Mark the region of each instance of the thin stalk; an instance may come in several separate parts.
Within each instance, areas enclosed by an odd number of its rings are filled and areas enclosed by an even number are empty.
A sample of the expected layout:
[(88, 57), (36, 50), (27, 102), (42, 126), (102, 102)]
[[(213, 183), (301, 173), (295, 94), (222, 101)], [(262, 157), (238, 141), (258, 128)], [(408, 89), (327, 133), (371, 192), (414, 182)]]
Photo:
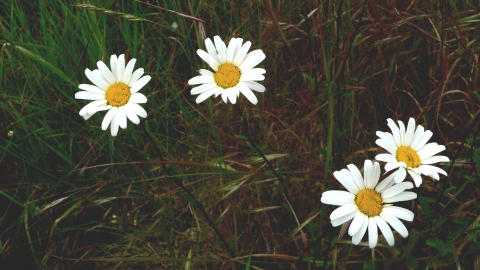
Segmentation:
[[(196, 199), (196, 198), (184, 185), (181, 179), (173, 176), (168, 167), (164, 164), (160, 162), (160, 165), (165, 172), (170, 178), (174, 180), (175, 184), (187, 194), (193, 202), (194, 206), (199, 209), (201, 213), (207, 222), (210, 227), (215, 231), (215, 233), (219, 238), (223, 244), (225, 248), (232, 258), (236, 257), (235, 253), (226, 240), (212, 221), (209, 217), (202, 203)], [(161, 149), (160, 149), (146, 129), (145, 126), (145, 121), (140, 125), (144, 133), (151, 142), (159, 151), (159, 157), (161, 160), (165, 160), (163, 157)]]
[(243, 114), (237, 106), (233, 106), (235, 110), (243, 120), (244, 130), (244, 135), (247, 139), (250, 144), (254, 149), (262, 158), (266, 163), (269, 168), (272, 172), (277, 178), (280, 182), (282, 184), (286, 183), (285, 182), (284, 178), (276, 171), (270, 162), (263, 153), (256, 145), (251, 138), (249, 132), (248, 124), (246, 119), (243, 115)]

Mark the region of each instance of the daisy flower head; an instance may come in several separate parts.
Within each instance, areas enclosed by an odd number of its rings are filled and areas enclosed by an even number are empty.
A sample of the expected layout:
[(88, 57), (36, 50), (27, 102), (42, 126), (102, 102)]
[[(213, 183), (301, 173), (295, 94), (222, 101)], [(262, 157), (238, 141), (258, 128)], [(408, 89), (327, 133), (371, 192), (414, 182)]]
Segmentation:
[(83, 90), (76, 93), (74, 98), (78, 99), (93, 100), (81, 109), (79, 113), (86, 121), (97, 112), (101, 111), (108, 110), (102, 122), (102, 129), (106, 130), (110, 124), (111, 136), (116, 136), (120, 127), (124, 129), (127, 127), (127, 118), (135, 124), (139, 124), (140, 120), (138, 116), (145, 118), (147, 117), (147, 113), (139, 104), (148, 102), (146, 96), (137, 92), (150, 81), (151, 77), (147, 75), (142, 77), (144, 71), (143, 67), (133, 71), (136, 59), (131, 59), (125, 67), (125, 56), (123, 54), (118, 57), (113, 54), (110, 59), (110, 70), (102, 60), (97, 62), (98, 69), (92, 71), (87, 68), (85, 71), (86, 77), (94, 84), (80, 84), (79, 88)]
[(335, 190), (322, 192), (321, 203), (340, 206), (331, 213), (330, 217), (332, 226), (336, 227), (353, 219), (348, 230), (348, 234), (352, 237), (352, 243), (357, 245), (363, 237), (368, 227), (369, 248), (374, 248), (377, 243), (378, 237), (377, 226), (380, 230), (390, 246), (394, 246), (394, 237), (390, 226), (398, 232), (401, 236), (408, 237), (408, 232), (406, 228), (400, 220), (412, 221), (414, 217), (414, 213), (405, 208), (394, 206), (391, 203), (415, 199), (418, 194), (404, 190), (413, 188), (412, 182), (404, 182), (399, 184), (395, 184), (392, 175), (387, 176), (384, 180), (379, 183), (380, 173), (380, 167), (379, 163), (365, 160), (364, 165), (364, 173), (363, 178), (359, 169), (353, 164), (347, 165), (348, 169), (344, 169), (334, 172), (334, 176), (348, 191)]
[(191, 89), (191, 95), (199, 95), (196, 99), (197, 104), (202, 102), (213, 95), (216, 97), (220, 94), (226, 104), (229, 99), (232, 104), (236, 103), (237, 99), (241, 92), (252, 104), (257, 104), (258, 100), (252, 90), (262, 93), (265, 91), (265, 87), (257, 82), (265, 79), (264, 75), (267, 71), (262, 68), (253, 68), (266, 58), (262, 50), (258, 49), (247, 53), (252, 43), (249, 40), (242, 45), (244, 39), (238, 38), (232, 38), (227, 47), (219, 36), (215, 36), (213, 43), (209, 37), (205, 41), (206, 52), (200, 49), (196, 53), (211, 67), (214, 72), (203, 69), (199, 71), (201, 75), (193, 78), (188, 81), (189, 85), (200, 85)]
[(418, 188), (422, 182), (421, 174), (429, 176), (436, 180), (440, 179), (439, 174), (448, 175), (444, 170), (430, 164), (441, 162), (449, 162), (449, 158), (445, 156), (434, 156), (438, 153), (446, 149), (445, 146), (427, 142), (434, 134), (430, 131), (425, 129), (420, 125), (415, 128), (415, 120), (410, 118), (406, 129), (403, 122), (398, 120), (398, 127), (390, 117), (387, 121), (392, 133), (377, 131), (376, 135), (380, 138), (376, 140), (376, 144), (389, 152), (389, 153), (378, 154), (375, 159), (381, 161), (386, 162), (385, 170), (390, 171), (399, 168), (395, 173), (395, 182), (398, 183), (405, 179), (407, 170)]

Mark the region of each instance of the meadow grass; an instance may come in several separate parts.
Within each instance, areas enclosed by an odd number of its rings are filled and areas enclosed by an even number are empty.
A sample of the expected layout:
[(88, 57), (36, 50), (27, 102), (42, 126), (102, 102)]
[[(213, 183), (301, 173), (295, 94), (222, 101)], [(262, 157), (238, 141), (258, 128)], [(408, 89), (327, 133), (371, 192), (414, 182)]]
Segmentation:
[[(469, 1), (304, 1), (235, 1), (191, 0), (149, 1), (150, 5), (134, 1), (0, 1), (0, 138), (0, 264), (15, 269), (342, 269), (480, 269), (479, 221), (480, 137), (479, 48), (476, 44), (480, 35), (479, 2)], [(388, 131), (386, 118), (406, 121), (410, 117), (434, 133), (433, 141), (447, 146), (443, 153), (453, 161), (442, 166), (449, 174), (437, 182), (425, 176), (416, 200), (398, 204), (415, 212), (414, 222), (404, 222), (409, 232), (408, 238), (395, 237), (395, 246), (389, 247), (381, 235), (378, 247), (371, 250), (365, 242), (353, 246), (344, 226), (333, 229), (329, 216), (335, 207), (320, 204), (321, 192), (331, 189), (344, 189), (331, 174), (351, 163), (361, 167), (364, 159), (373, 159), (380, 150), (375, 143), (377, 130)], [(108, 61), (111, 54), (125, 54), (127, 59), (137, 58), (136, 68), (142, 67), (153, 79), (140, 91), (149, 98), (145, 106), (149, 116), (136, 126), (131, 123), (115, 137), (100, 128), (104, 113), (98, 113), (86, 121), (77, 114), (87, 101), (74, 99), (79, 84), (90, 83), (84, 74), (85, 68), (94, 69), (98, 60)], [(236, 36), (252, 42), (252, 49), (262, 49), (268, 58), (259, 65), (267, 70), (264, 95), (256, 93), (260, 103), (253, 105), (242, 96), (236, 105), (226, 104), (218, 97), (196, 104), (187, 81), (207, 65), (195, 54), (198, 48), (204, 49), (204, 39), (216, 35), (226, 40)]]

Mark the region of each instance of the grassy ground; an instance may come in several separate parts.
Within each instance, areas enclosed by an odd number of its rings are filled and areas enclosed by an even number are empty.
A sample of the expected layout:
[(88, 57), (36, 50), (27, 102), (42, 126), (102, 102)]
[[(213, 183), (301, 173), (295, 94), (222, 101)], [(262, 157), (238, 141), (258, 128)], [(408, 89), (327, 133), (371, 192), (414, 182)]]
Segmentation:
[[(1, 1), (0, 53), (0, 261), (12, 269), (233, 269), (353, 269), (476, 269), (480, 267), (479, 217), (480, 141), (479, 46), (480, 26), (479, 3), (472, 1), (302, 1), (212, 1), (155, 0), (148, 3), (174, 11), (167, 11), (134, 1), (88, 1), (92, 6), (79, 5), (74, 1)], [(388, 131), (386, 118), (407, 121), (410, 116), (435, 134), (431, 140), (447, 146), (443, 153), (453, 161), (442, 166), (449, 174), (438, 182), (424, 176), (423, 186), (414, 189), (418, 199), (400, 205), (415, 212), (414, 222), (405, 222), (410, 233), (407, 239), (396, 235), (395, 246), (389, 247), (380, 235), (380, 245), (372, 251), (366, 244), (353, 246), (347, 233), (331, 226), (329, 216), (335, 207), (320, 204), (321, 192), (331, 189), (342, 189), (331, 173), (353, 163), (361, 167), (364, 159), (373, 159), (379, 150), (375, 143), (377, 130)], [(197, 105), (186, 81), (207, 66), (195, 53), (198, 48), (204, 49), (204, 36), (220, 35), (225, 41), (237, 36), (252, 42), (252, 49), (261, 48), (268, 58), (259, 65), (266, 69), (265, 94), (256, 94), (260, 103), (254, 106), (242, 96), (236, 105), (245, 117), (241, 118), (232, 106), (215, 97)], [(149, 115), (139, 126), (131, 124), (116, 137), (100, 128), (104, 113), (98, 113), (86, 122), (78, 113), (87, 101), (73, 99), (79, 84), (90, 83), (84, 73), (85, 68), (94, 69), (97, 61), (122, 53), (137, 60), (136, 68), (143, 67), (152, 80), (141, 91), (149, 98), (145, 108)], [(280, 181), (245, 139), (247, 131), (285, 181)]]

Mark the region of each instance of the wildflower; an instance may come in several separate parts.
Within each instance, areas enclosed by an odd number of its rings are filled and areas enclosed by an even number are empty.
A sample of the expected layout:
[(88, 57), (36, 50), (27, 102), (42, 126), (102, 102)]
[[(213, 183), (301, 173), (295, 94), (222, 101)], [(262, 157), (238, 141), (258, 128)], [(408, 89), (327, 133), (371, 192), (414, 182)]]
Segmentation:
[(219, 36), (214, 36), (215, 46), (209, 37), (205, 41), (207, 52), (200, 49), (196, 53), (213, 69), (214, 73), (204, 69), (200, 69), (200, 75), (193, 78), (187, 82), (191, 85), (202, 85), (192, 88), (191, 95), (201, 94), (195, 99), (199, 104), (214, 94), (216, 98), (220, 93), (225, 104), (229, 101), (234, 105), (241, 92), (252, 104), (257, 104), (258, 100), (252, 90), (263, 93), (265, 91), (265, 87), (255, 81), (264, 80), (265, 69), (261, 68), (253, 68), (266, 58), (262, 50), (258, 49), (247, 54), (252, 42), (248, 41), (242, 45), (244, 39), (238, 38), (232, 38), (229, 43), (227, 48), (225, 44)]
[(119, 126), (124, 129), (127, 127), (127, 118), (135, 124), (139, 124), (140, 120), (138, 116), (145, 118), (147, 117), (147, 113), (139, 104), (148, 102), (146, 96), (137, 92), (150, 81), (151, 77), (147, 75), (142, 77), (144, 69), (140, 68), (133, 72), (136, 59), (131, 59), (125, 67), (125, 61), (123, 54), (118, 57), (113, 54), (110, 59), (110, 64), (111, 70), (101, 61), (96, 62), (98, 68), (92, 71), (87, 68), (85, 71), (86, 77), (95, 85), (85, 84), (80, 84), (79, 88), (86, 91), (80, 91), (75, 94), (76, 99), (94, 100), (81, 109), (79, 113), (86, 120), (99, 111), (109, 110), (102, 121), (102, 129), (106, 130), (109, 125), (111, 129), (111, 136), (117, 136)]
[(412, 182), (405, 182), (398, 184), (394, 184), (392, 175), (386, 177), (383, 181), (379, 183), (380, 171), (380, 167), (379, 163), (365, 160), (364, 165), (364, 175), (363, 178), (358, 168), (352, 164), (348, 165), (348, 170), (344, 169), (334, 172), (334, 176), (348, 191), (333, 190), (322, 193), (321, 202), (327, 204), (340, 206), (331, 213), (330, 217), (332, 226), (336, 227), (353, 219), (348, 231), (348, 233), (352, 238), (352, 243), (356, 245), (359, 243), (368, 228), (369, 248), (375, 248), (378, 238), (377, 225), (390, 246), (394, 246), (394, 237), (391, 229), (388, 224), (396, 230), (402, 237), (407, 237), (408, 233), (407, 229), (399, 219), (412, 221), (414, 216), (413, 212), (404, 208), (390, 205), (391, 203), (415, 199), (418, 194), (404, 190), (413, 188)]
[(415, 120), (410, 118), (406, 130), (402, 121), (398, 121), (399, 125), (398, 128), (392, 119), (387, 119), (388, 125), (392, 131), (392, 133), (377, 131), (376, 135), (381, 138), (376, 140), (376, 144), (388, 151), (390, 153), (378, 154), (375, 159), (386, 163), (385, 170), (388, 171), (398, 168), (395, 173), (395, 182), (398, 183), (405, 179), (407, 170), (418, 188), (422, 182), (421, 174), (429, 176), (436, 180), (440, 179), (438, 173), (448, 175), (444, 170), (430, 164), (441, 162), (448, 162), (449, 158), (445, 156), (434, 156), (438, 153), (445, 150), (445, 146), (434, 143), (425, 144), (433, 135), (432, 131), (426, 130), (420, 125), (415, 130)]

